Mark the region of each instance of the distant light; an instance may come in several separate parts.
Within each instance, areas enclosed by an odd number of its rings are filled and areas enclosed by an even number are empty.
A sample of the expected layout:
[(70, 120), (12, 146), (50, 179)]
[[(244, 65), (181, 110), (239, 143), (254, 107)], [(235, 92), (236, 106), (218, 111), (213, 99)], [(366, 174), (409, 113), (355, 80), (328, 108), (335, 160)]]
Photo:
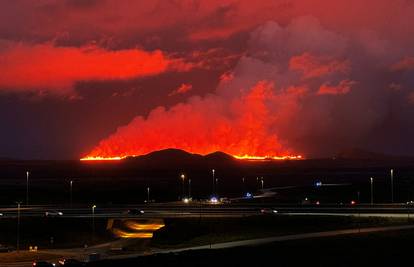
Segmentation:
[(316, 201), (316, 205), (320, 205), (320, 201)]
[(218, 199), (215, 197), (211, 197), (210, 200), (210, 202), (214, 204), (218, 203)]
[(253, 198), (253, 197), (252, 193), (248, 192), (245, 194), (245, 197), (251, 199), (249, 198)]
[(316, 187), (321, 187), (322, 186), (322, 182), (320, 181), (316, 181), (315, 184)]
[(351, 205), (355, 205), (356, 203), (353, 199), (351, 202)]
[(188, 198), (184, 198), (183, 201), (185, 203), (189, 203), (189, 199)]

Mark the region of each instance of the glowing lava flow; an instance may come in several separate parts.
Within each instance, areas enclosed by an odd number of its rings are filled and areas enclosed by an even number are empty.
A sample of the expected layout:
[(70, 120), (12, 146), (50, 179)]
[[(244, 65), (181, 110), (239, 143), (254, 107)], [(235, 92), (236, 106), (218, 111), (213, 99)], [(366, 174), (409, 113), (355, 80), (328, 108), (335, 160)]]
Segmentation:
[[(299, 160), (303, 159), (303, 156), (299, 155), (295, 155), (277, 156), (264, 156), (244, 155), (230, 155), (233, 157), (237, 159), (244, 160)], [(82, 161), (115, 161), (124, 159), (130, 157), (135, 157), (138, 155), (129, 155), (127, 156), (107, 157), (99, 157), (101, 156), (95, 157), (89, 156), (79, 159)]]
[(248, 160), (299, 160), (304, 158), (300, 155), (296, 155), (278, 156), (261, 156), (243, 155), (242, 156), (236, 155), (232, 155), (233, 157), (237, 159)]
[(125, 159), (128, 156), (120, 157), (101, 157), (99, 156), (97, 157), (88, 156), (80, 159), (82, 161), (112, 161)]

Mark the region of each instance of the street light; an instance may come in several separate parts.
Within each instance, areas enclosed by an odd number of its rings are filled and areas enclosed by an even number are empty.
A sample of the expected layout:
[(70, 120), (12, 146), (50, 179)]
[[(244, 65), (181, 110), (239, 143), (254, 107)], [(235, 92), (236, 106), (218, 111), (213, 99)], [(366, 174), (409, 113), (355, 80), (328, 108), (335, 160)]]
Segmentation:
[(147, 187), (147, 202), (149, 205), (150, 199), (150, 187)]
[(97, 206), (95, 205), (93, 205), (92, 208), (92, 241), (94, 240), (95, 232), (95, 210)]
[(73, 191), (73, 180), (70, 180), (70, 206), (72, 209), (73, 197), (73, 193), (72, 195)]
[(264, 187), (264, 181), (262, 176), (261, 181), (261, 188), (263, 191)]
[(184, 186), (185, 179), (185, 175), (184, 174), (180, 174), (182, 175), (180, 176), (182, 180), (182, 199), (186, 198), (185, 197), (185, 184)]
[(188, 179), (188, 198), (191, 198), (191, 179)]
[(212, 169), (212, 178), (213, 176), (212, 185), (212, 195), (215, 195), (215, 169)]
[(394, 190), (393, 186), (394, 188), (393, 183), (393, 171), (394, 173), (393, 169), (390, 170), (391, 186), (391, 203), (394, 203)]
[(370, 182), (371, 196), (371, 204), (372, 206), (374, 202), (373, 197), (373, 177), (370, 178)]
[(28, 206), (29, 202), (29, 171), (26, 171), (26, 206)]
[(217, 178), (216, 177), (215, 184), (216, 182), (215, 188), (216, 186), (216, 190), (214, 191), (216, 191), (216, 195), (218, 195), (218, 188), (219, 190), (218, 183), (219, 179)]

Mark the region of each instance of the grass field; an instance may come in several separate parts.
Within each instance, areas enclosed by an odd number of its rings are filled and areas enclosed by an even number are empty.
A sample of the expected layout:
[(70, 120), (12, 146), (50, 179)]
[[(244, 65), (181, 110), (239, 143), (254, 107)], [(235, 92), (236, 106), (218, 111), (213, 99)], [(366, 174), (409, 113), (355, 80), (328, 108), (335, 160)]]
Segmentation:
[(337, 229), (343, 229), (363, 227), (394, 225), (407, 223), (407, 219), (395, 219), (368, 217), (364, 218), (337, 216), (258, 216), (239, 218), (215, 219), (176, 219), (166, 220), (166, 226), (155, 233), (151, 243), (152, 247), (163, 248), (176, 248), (240, 240), (299, 233), (325, 231)]
[(87, 264), (88, 266), (97, 267), (121, 266), (125, 267), (134, 266), (161, 266), (165, 267), (186, 266), (244, 266), (253, 267), (267, 266), (300, 267), (304, 266), (309, 267), (335, 266), (340, 267), (371, 266), (411, 266), (412, 258), (412, 244), (414, 240), (414, 230), (386, 232), (331, 237), (279, 242), (260, 246), (213, 250), (189, 251), (178, 253), (163, 254), (123, 260), (109, 260)]

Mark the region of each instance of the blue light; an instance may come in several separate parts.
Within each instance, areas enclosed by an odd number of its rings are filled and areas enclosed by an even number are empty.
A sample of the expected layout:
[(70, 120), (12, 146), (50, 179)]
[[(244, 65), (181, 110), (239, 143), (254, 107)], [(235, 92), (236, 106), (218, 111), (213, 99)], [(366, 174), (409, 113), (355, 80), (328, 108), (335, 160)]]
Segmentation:
[(246, 198), (253, 198), (253, 195), (249, 192), (248, 191), (245, 195)]
[(316, 187), (321, 187), (322, 186), (322, 182), (320, 181), (316, 181), (315, 184)]

